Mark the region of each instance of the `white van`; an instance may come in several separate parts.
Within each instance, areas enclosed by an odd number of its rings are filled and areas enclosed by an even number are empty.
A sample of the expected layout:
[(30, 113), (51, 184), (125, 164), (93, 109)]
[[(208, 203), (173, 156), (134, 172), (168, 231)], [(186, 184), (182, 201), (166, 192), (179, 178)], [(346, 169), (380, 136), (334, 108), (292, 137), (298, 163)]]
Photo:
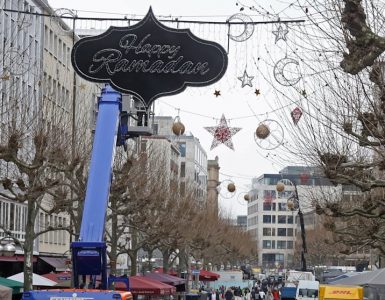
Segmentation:
[(296, 299), (299, 300), (318, 300), (319, 288), (319, 283), (318, 281), (310, 280), (312, 281), (306, 280), (299, 280), (296, 293)]

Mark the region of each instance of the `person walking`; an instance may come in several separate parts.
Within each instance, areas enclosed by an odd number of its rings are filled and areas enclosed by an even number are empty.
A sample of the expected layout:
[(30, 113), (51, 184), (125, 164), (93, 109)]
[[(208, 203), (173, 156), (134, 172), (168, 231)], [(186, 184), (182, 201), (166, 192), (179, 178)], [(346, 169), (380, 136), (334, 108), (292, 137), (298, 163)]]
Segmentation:
[(224, 298), (225, 296), (225, 300), (233, 300), (234, 296), (233, 292), (232, 292), (231, 288), (228, 288), (226, 292), (225, 293)]

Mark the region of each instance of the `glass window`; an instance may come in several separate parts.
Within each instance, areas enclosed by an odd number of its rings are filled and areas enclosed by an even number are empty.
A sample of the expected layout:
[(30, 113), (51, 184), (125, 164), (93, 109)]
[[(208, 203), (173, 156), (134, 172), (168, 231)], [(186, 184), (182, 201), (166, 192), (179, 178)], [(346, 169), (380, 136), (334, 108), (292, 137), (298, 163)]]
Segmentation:
[(293, 236), (293, 228), (287, 228), (287, 236)]
[(286, 216), (279, 215), (278, 218), (278, 224), (286, 224)]
[(278, 211), (286, 211), (287, 209), (287, 204), (285, 203), (278, 203)]
[(287, 249), (293, 249), (293, 241), (287, 241)]
[(263, 223), (271, 223), (271, 215), (264, 215), (263, 218)]
[(277, 249), (286, 249), (286, 241), (277, 241)]
[(278, 228), (277, 233), (278, 236), (286, 236), (286, 228)]
[(179, 150), (181, 154), (181, 157), (186, 157), (186, 143), (179, 143)]
[(271, 246), (271, 240), (263, 240), (263, 249), (271, 249), (272, 244)]
[(264, 201), (269, 202), (270, 202), (276, 198), (276, 191), (274, 190), (264, 190)]
[(293, 224), (294, 219), (293, 216), (288, 216), (287, 219), (287, 223), (289, 224)]
[(270, 228), (263, 228), (263, 236), (271, 236), (272, 234), (272, 229)]
[(182, 162), (181, 165), (181, 169), (180, 174), (183, 179), (185, 176), (185, 168), (186, 170), (185, 166), (185, 162)]

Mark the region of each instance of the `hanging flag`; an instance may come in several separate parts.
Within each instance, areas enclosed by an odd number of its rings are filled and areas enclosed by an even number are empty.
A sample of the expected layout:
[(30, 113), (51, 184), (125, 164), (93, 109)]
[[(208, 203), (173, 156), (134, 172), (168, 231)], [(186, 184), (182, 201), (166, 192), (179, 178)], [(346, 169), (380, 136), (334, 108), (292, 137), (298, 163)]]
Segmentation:
[(294, 125), (298, 125), (297, 124), (301, 117), (303, 113), (302, 112), (300, 108), (298, 107), (296, 107), (291, 113), (291, 115)]

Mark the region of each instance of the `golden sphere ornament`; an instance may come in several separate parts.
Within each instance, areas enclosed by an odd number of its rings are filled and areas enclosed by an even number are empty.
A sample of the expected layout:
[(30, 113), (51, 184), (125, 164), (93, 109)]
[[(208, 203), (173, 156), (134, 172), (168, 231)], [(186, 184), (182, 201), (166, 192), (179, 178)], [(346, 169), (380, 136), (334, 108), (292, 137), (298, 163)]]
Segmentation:
[(257, 127), (256, 132), (256, 136), (261, 139), (266, 139), (270, 134), (270, 130), (268, 126), (264, 124), (261, 124)]
[(250, 201), (250, 195), (249, 194), (245, 194), (244, 197), (245, 202), (246, 201)]
[(287, 207), (289, 210), (293, 210), (294, 208), (294, 201), (291, 199), (290, 198), (287, 202)]
[(185, 127), (183, 123), (181, 122), (179, 117), (176, 117), (172, 126), (172, 130), (174, 134), (178, 136), (183, 135), (185, 131)]
[(233, 183), (229, 183), (227, 187), (227, 190), (231, 193), (235, 191), (236, 189), (235, 184)]
[(283, 182), (278, 182), (276, 186), (276, 190), (279, 192), (283, 192), (285, 190), (285, 186)]

